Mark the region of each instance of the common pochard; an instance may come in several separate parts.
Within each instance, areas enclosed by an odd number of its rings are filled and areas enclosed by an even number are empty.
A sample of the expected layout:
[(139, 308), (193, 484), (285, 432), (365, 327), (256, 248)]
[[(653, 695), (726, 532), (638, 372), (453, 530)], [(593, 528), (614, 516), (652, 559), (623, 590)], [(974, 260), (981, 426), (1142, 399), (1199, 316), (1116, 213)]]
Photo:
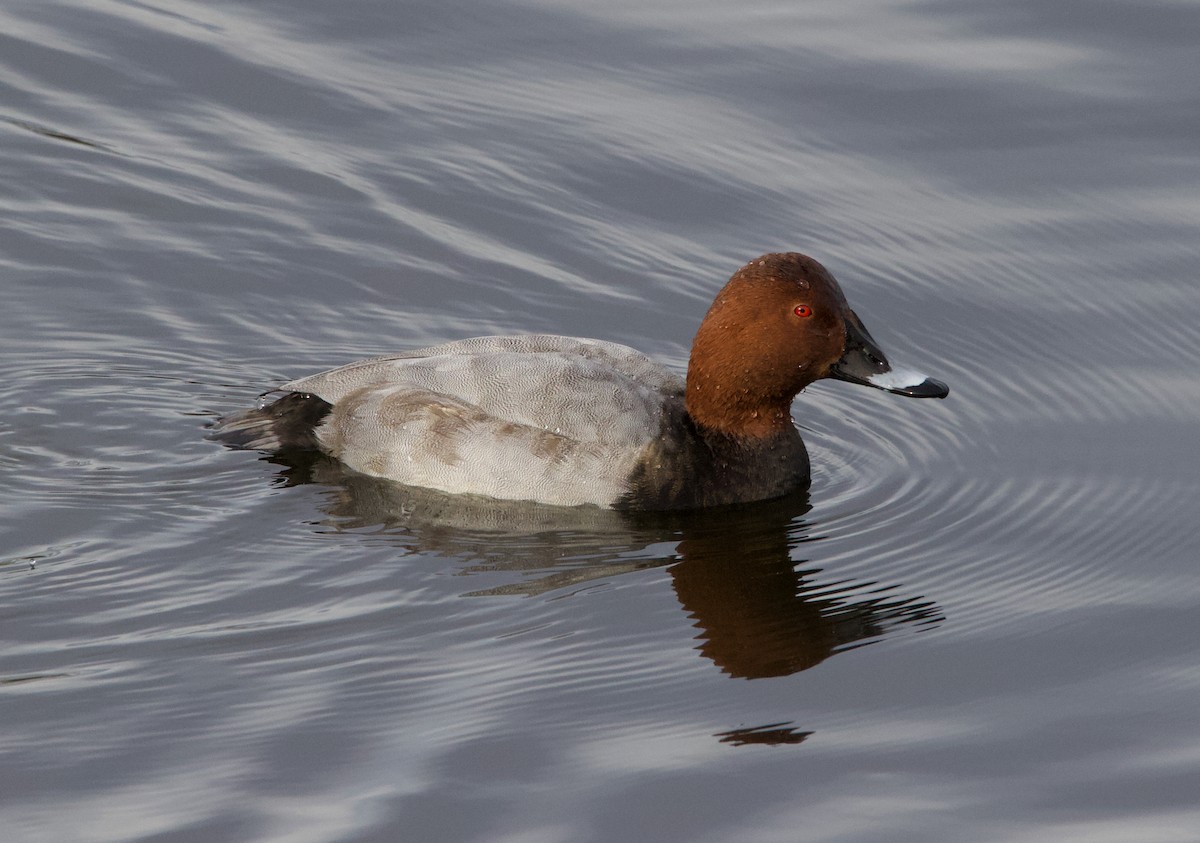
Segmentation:
[(739, 269), (717, 295), (694, 338), (685, 380), (631, 347), (598, 340), (546, 335), (480, 337), (364, 360), (289, 382), (272, 391), (286, 393), (271, 403), (218, 420), (212, 435), (231, 446), (265, 451), (320, 450), (362, 473), (416, 486), (503, 499), (623, 509), (681, 509), (775, 498), (809, 484), (809, 456), (789, 411), (796, 394), (819, 378), (834, 378), (914, 397), (946, 397), (947, 385), (912, 371), (893, 369), (846, 300), (834, 277), (818, 261), (797, 252), (762, 255)]

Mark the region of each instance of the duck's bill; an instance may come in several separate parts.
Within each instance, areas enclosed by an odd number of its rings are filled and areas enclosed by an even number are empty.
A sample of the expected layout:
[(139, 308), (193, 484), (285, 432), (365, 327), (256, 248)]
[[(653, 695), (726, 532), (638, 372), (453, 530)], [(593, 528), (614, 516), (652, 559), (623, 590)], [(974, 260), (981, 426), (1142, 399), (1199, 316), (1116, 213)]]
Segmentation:
[(851, 312), (846, 325), (847, 336), (845, 350), (842, 358), (832, 366), (828, 377), (877, 388), (901, 395), (920, 398), (945, 398), (949, 393), (949, 387), (942, 382), (910, 369), (892, 367), (885, 356), (856, 315)]
[(921, 398), (945, 398), (949, 393), (949, 387), (942, 382), (909, 369), (892, 369), (888, 371), (862, 379), (846, 378), (842, 379), (882, 389), (896, 394)]

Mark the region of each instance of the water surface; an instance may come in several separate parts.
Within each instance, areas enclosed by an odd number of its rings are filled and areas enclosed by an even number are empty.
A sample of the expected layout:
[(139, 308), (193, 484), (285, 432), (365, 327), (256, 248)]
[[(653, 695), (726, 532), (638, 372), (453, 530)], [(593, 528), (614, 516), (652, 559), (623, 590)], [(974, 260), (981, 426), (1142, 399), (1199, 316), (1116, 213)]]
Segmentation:
[[(360, 2), (14, 2), (0, 10), (0, 397), (1, 825), (19, 841), (962, 841), (1191, 841), (1199, 835), (1200, 578), (1196, 566), (1200, 217), (1199, 7), (1185, 3), (794, 3)], [(808, 251), (827, 265), (889, 355), (951, 383), (949, 400), (919, 403), (837, 382), (811, 386), (793, 407), (815, 463), (811, 494), (741, 509), (655, 519), (447, 498), (352, 476), (328, 461), (280, 465), (206, 441), (205, 424), (281, 381), (360, 357), (482, 333), (555, 332), (627, 342), (683, 371), (692, 334), (715, 291), (748, 258), (785, 248)]]

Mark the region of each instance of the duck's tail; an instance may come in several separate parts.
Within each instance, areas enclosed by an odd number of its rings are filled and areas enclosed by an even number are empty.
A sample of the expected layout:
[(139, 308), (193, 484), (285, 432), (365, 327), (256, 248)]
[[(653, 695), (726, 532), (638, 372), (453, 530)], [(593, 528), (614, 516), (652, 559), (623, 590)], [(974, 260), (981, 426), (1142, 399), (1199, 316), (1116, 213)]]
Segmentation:
[(331, 404), (310, 393), (289, 393), (263, 407), (246, 410), (220, 418), (212, 426), (209, 437), (235, 448), (272, 452), (320, 449), (315, 430), (332, 408)]

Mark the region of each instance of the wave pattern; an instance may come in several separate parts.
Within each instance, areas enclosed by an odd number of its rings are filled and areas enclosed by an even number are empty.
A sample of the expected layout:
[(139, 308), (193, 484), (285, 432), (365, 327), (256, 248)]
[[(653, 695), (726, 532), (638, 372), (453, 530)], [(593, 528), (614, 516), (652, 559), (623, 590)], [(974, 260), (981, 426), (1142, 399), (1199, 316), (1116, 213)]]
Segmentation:
[[(1195, 9), (1043, 6), (850, 4), (646, 4), (361, 2), (331, 15), (326, 4), (71, 1), (0, 8), (0, 273), (0, 511), (1, 701), (6, 702), (2, 826), (23, 840), (239, 839), (771, 839), (906, 840), (1086, 836), (1130, 824), (1150, 843), (1191, 827), (1194, 772), (1196, 431), (1200, 408), (1195, 85)], [(805, 249), (827, 264), (891, 358), (949, 382), (949, 400), (919, 403), (843, 384), (815, 384), (794, 405), (815, 466), (810, 495), (739, 510), (646, 519), (453, 499), (352, 476), (328, 461), (280, 465), (206, 442), (203, 425), (285, 379), (372, 354), (471, 335), (525, 331), (595, 336), (636, 345), (682, 371), (696, 323), (727, 275), (758, 252)]]

